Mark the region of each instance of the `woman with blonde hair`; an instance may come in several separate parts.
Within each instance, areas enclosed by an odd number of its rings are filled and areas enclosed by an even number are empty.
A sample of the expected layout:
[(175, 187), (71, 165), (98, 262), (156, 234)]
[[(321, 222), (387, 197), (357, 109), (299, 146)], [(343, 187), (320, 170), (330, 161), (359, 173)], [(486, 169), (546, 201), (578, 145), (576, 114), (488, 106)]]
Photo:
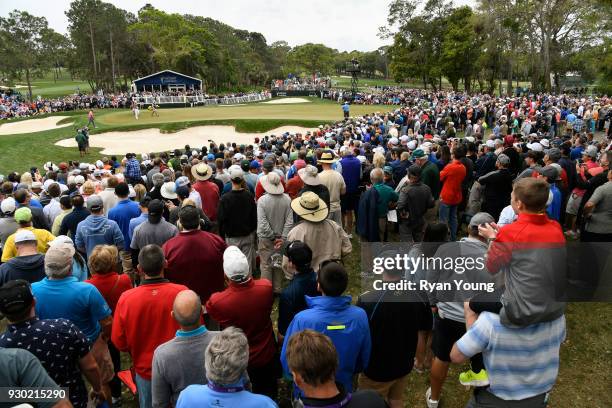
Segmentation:
[(31, 187), (31, 186), (34, 180), (31, 174), (32, 173), (26, 172), (22, 174), (20, 178), (20, 183), (22, 184), (26, 184)]
[[(96, 287), (107, 303), (113, 314), (120, 296), (126, 291), (132, 288), (132, 283), (129, 276), (125, 274), (118, 275), (117, 271), (119, 256), (118, 250), (115, 246), (107, 245), (97, 245), (89, 256), (88, 263), (92, 278), (86, 281)], [(110, 383), (113, 405), (117, 405), (121, 397), (121, 383), (116, 374), (121, 369), (120, 353), (110, 341), (108, 346), (115, 374)]]
[(146, 188), (143, 184), (137, 184), (132, 188), (134, 188), (135, 196), (134, 201), (138, 203), (144, 198), (147, 193)]
[(81, 190), (81, 194), (83, 197), (85, 202), (87, 202), (87, 200), (90, 196), (95, 194), (95, 187), (94, 183), (90, 180), (88, 180), (82, 185)]
[(375, 168), (378, 168), (383, 169), (385, 165), (386, 160), (384, 155), (378, 152), (374, 154), (373, 159), (373, 164)]

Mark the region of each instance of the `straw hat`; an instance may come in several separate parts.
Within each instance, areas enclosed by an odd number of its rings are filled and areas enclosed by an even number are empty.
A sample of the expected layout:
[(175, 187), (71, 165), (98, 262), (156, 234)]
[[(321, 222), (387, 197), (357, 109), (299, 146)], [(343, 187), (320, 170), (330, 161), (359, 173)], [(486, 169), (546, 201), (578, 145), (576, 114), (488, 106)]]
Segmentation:
[(204, 181), (209, 179), (212, 176), (213, 172), (211, 168), (206, 163), (200, 162), (202, 163), (199, 163), (191, 169), (192, 175), (198, 180)]
[(313, 222), (320, 222), (326, 219), (328, 215), (328, 209), (326, 204), (315, 192), (304, 192), (301, 196), (294, 199), (291, 203), (291, 207), (296, 214), (305, 220)]
[(281, 185), (281, 180), (279, 174), (275, 172), (271, 172), (266, 175), (261, 177), (260, 181), (262, 186), (267, 193), (274, 195), (283, 194), (284, 192), (284, 188), (282, 184)]
[(314, 166), (308, 165), (304, 168), (299, 170), (298, 173), (299, 176), (305, 184), (309, 185), (314, 186), (320, 185), (322, 183), (318, 177), (318, 169)]
[(337, 160), (331, 150), (327, 150), (322, 153), (321, 157), (318, 161), (318, 162), (323, 163), (335, 163)]

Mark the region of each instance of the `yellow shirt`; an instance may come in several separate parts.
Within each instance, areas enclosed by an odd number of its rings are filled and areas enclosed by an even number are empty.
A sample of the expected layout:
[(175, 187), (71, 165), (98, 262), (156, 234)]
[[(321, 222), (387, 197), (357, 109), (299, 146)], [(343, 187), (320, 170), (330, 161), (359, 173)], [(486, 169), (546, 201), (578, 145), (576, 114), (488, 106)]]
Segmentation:
[(15, 240), (15, 235), (19, 230), (24, 229), (29, 230), (33, 232), (37, 240), (37, 251), (43, 254), (47, 251), (49, 242), (50, 242), (56, 237), (48, 231), (43, 229), (36, 229), (32, 227), (18, 229), (17, 232), (9, 236), (6, 241), (3, 250), (1, 260), (2, 262), (6, 262), (12, 258), (17, 256), (17, 252), (14, 240)]

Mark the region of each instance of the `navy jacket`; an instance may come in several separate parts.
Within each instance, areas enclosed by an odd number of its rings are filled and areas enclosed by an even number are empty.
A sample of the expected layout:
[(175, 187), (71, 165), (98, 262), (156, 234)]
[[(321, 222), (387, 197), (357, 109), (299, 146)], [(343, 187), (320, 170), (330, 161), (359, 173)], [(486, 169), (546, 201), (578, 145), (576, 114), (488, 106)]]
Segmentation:
[(278, 330), (280, 334), (284, 335), (289, 325), (296, 314), (307, 308), (305, 296), (315, 297), (319, 295), (317, 288), (317, 280), (316, 273), (312, 269), (308, 272), (297, 273), (285, 289), (281, 292), (279, 299)]
[(363, 193), (360, 198), (357, 216), (357, 232), (365, 241), (372, 242), (378, 242), (380, 233), (379, 234), (377, 203), (379, 194), (375, 188), (370, 188)]

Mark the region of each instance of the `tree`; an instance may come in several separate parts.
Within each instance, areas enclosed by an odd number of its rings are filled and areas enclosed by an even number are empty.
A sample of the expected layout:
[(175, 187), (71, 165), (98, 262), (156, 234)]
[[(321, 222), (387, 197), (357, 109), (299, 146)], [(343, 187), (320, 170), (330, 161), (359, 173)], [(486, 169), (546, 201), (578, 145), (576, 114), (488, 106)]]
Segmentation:
[(45, 57), (45, 49), (44, 36), (49, 30), (47, 20), (43, 17), (36, 17), (24, 11), (15, 10), (9, 14), (8, 18), (0, 18), (1, 54), (4, 58), (2, 63), (5, 71), (10, 73), (15, 76), (20, 77), (24, 73), (28, 91), (28, 98), (32, 101), (32, 89), (31, 82), (32, 78), (40, 75), (43, 70), (49, 66), (48, 61)]
[(320, 73), (323, 75), (329, 75), (333, 69), (334, 55), (338, 52), (322, 44), (307, 43), (307, 44), (294, 47), (288, 54), (288, 58), (289, 64), (294, 73), (306, 73), (311, 74)]

